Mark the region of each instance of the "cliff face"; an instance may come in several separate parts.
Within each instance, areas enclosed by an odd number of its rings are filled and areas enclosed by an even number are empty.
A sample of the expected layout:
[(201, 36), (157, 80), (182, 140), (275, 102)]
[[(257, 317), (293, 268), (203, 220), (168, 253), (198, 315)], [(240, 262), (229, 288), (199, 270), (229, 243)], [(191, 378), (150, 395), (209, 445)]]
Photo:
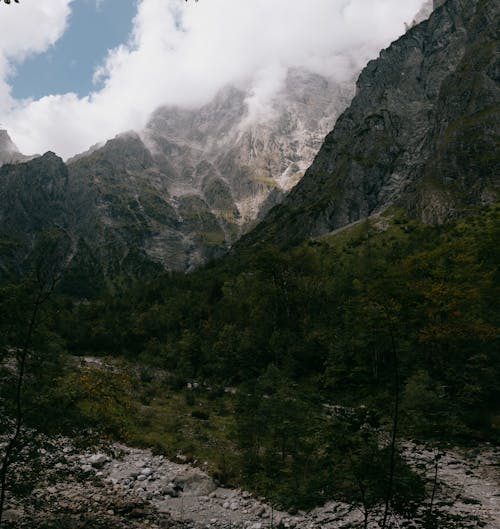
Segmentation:
[[(229, 209), (223, 208), (222, 216), (237, 226), (237, 232), (245, 231), (268, 205), (267, 199), (276, 201), (300, 180), (338, 116), (347, 106), (352, 96), (352, 85), (339, 85), (324, 77), (302, 70), (291, 70), (281, 91), (256, 112), (251, 111), (252, 92), (241, 88), (227, 87), (211, 102), (200, 109), (186, 110), (164, 107), (154, 113), (142, 137), (159, 165), (168, 176), (169, 189), (173, 195), (199, 194), (211, 205), (219, 189), (224, 189), (224, 203), (232, 202)], [(221, 211), (221, 204), (214, 203), (212, 209)]]
[(47, 154), (28, 163), (8, 164), (0, 167), (0, 278), (5, 274), (13, 272), (23, 273), (23, 263), (29, 266), (26, 261), (34, 246), (39, 234), (54, 227), (67, 226), (67, 204), (68, 174), (67, 169), (62, 161), (52, 153)]
[[(71, 242), (70, 265), (83, 283), (82, 269), (87, 276), (112, 277), (119, 275), (140, 275), (161, 269), (190, 270), (220, 255), (269, 208), (283, 198), (286, 191), (300, 179), (341, 111), (347, 106), (353, 88), (339, 86), (320, 76), (303, 71), (291, 71), (281, 92), (267, 104), (266, 114), (251, 116), (248, 102), (252, 95), (248, 90), (227, 87), (212, 102), (199, 109), (162, 108), (154, 113), (146, 129), (139, 134), (132, 132), (123, 134), (64, 163), (52, 153), (26, 164), (6, 165), (1, 168), (0, 237), (0, 272), (15, 269), (22, 271), (44, 230), (57, 226)], [(15, 146), (6, 144), (5, 152), (16, 153)]]
[(498, 46), (499, 4), (492, 0), (448, 0), (425, 21), (414, 27), (367, 65), (358, 79), (356, 95), (350, 106), (338, 120), (304, 177), (281, 204), (272, 210), (265, 220), (246, 240), (251, 243), (261, 239), (277, 242), (297, 242), (307, 237), (322, 234), (380, 211), (393, 204), (401, 206), (414, 215), (431, 222), (440, 222), (473, 204), (493, 201), (498, 195), (499, 158), (498, 153), (499, 106), (500, 99)]

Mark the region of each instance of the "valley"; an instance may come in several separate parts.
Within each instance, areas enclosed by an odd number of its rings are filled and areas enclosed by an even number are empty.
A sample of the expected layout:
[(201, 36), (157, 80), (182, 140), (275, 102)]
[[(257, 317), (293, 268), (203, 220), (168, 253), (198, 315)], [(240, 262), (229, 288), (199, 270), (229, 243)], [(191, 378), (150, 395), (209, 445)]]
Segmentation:
[(124, 132), (66, 161), (52, 152), (29, 158), (20, 153), (6, 131), (0, 131), (0, 525), (6, 529), (216, 529), (476, 529), (500, 527), (499, 253), (500, 91), (498, 40), (500, 10), (494, 0), (447, 0), (424, 4), (404, 34), (365, 66), (357, 81), (339, 81), (303, 68), (288, 68), (280, 89), (262, 107), (248, 81), (228, 85), (201, 107), (165, 105), (155, 110), (142, 130)]

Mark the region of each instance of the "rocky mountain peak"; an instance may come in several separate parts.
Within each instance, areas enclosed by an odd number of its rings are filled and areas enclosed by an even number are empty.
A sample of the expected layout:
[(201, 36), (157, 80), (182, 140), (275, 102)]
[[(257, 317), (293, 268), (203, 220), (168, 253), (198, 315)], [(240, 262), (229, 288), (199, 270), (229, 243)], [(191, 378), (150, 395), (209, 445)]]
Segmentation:
[(42, 177), (50, 177), (51, 174), (56, 173), (63, 173), (67, 174), (67, 169), (62, 158), (52, 151), (48, 151), (41, 156), (36, 158), (32, 163), (31, 167), (39, 172)]
[(0, 129), (0, 150), (3, 151), (7, 151), (12, 150), (17, 151), (17, 149), (15, 145), (12, 141), (6, 129)]
[(194, 194), (202, 196), (209, 182), (217, 180), (221, 186), (230, 192), (237, 216), (233, 218), (240, 231), (248, 229), (263, 211), (282, 197), (302, 176), (314, 157), (324, 138), (352, 97), (353, 83), (340, 84), (330, 79), (302, 69), (290, 69), (282, 88), (273, 96), (264, 101), (259, 100), (258, 105), (265, 108), (265, 112), (251, 113), (256, 99), (251, 86), (227, 86), (218, 93), (211, 102), (197, 109), (161, 108), (156, 111), (141, 136), (157, 162), (168, 175), (170, 193), (175, 196)]
[(108, 141), (101, 149), (97, 151), (98, 155), (114, 166), (123, 169), (139, 171), (151, 167), (154, 163), (151, 154), (142, 141), (139, 135), (132, 131), (123, 133)]
[(498, 145), (500, 85), (498, 81), (497, 35), (500, 29), (498, 4), (492, 0), (446, 0), (427, 20), (415, 26), (367, 65), (357, 81), (357, 93), (350, 106), (341, 116), (306, 174), (281, 205), (275, 208), (249, 240), (260, 240), (267, 237), (290, 242), (325, 233), (377, 213), (395, 204), (428, 222), (441, 222), (474, 204), (494, 201), (498, 194)]

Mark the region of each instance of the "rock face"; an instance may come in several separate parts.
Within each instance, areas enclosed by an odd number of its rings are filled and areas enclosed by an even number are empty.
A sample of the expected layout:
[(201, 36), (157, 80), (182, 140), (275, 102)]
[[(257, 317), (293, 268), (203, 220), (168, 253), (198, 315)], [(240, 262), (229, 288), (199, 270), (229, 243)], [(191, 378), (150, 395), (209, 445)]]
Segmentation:
[(448, 0), (435, 10), (429, 19), (414, 27), (367, 65), (357, 81), (357, 91), (351, 105), (338, 120), (306, 174), (281, 205), (273, 209), (262, 224), (245, 239), (248, 245), (260, 240), (289, 243), (325, 233), (383, 210), (391, 205), (403, 206), (410, 214), (429, 222), (440, 222), (476, 204), (494, 201), (498, 196), (499, 157), (498, 150), (500, 75), (498, 54), (499, 4), (492, 0)]
[(158, 164), (168, 176), (169, 189), (174, 196), (200, 195), (219, 218), (238, 227), (238, 232), (256, 219), (271, 194), (276, 202), (278, 196), (296, 184), (312, 161), (324, 138), (352, 97), (352, 87), (337, 84), (321, 76), (302, 70), (290, 70), (283, 89), (269, 101), (257, 103), (250, 91), (233, 87), (226, 88), (209, 104), (195, 111), (164, 107), (154, 113), (142, 136)]
[(42, 233), (53, 228), (67, 226), (69, 222), (67, 202), (68, 182), (68, 171), (62, 161), (52, 153), (47, 154), (28, 163), (7, 164), (0, 167), (0, 276), (9, 272), (16, 273), (22, 273), (24, 267), (31, 267), (29, 256), (34, 248), (35, 244), (33, 239)]
[[(120, 275), (142, 275), (164, 269), (189, 270), (220, 255), (301, 178), (337, 117), (350, 101), (352, 88), (340, 86), (323, 77), (300, 70), (289, 71), (284, 88), (259, 111), (254, 112), (255, 103), (249, 90), (228, 86), (210, 103), (199, 109), (162, 108), (155, 112), (144, 132), (122, 134), (100, 147), (95, 147), (65, 163), (51, 153), (25, 164), (6, 165), (0, 169), (0, 242), (0, 273), (15, 270), (21, 273), (43, 231), (54, 227), (67, 241), (68, 280), (73, 291), (87, 279)], [(13, 144), (5, 139), (4, 152), (15, 153)]]

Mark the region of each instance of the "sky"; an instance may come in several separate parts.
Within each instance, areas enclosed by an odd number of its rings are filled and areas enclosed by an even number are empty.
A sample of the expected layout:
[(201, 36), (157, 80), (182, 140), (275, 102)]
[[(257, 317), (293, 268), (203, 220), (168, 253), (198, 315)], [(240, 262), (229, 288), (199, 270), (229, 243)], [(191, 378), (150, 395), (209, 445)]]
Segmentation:
[(106, 55), (106, 51), (126, 42), (132, 29), (132, 22), (136, 9), (136, 2), (132, 0), (80, 0), (71, 3), (71, 11), (67, 21), (67, 28), (55, 45), (50, 47), (45, 53), (32, 54), (21, 64), (14, 68), (9, 80), (16, 98), (40, 98), (48, 94), (74, 92), (83, 97), (97, 88), (93, 82), (93, 73)]
[(41, 153), (51, 149), (65, 159), (121, 132), (144, 127), (152, 111), (162, 105), (198, 106), (209, 101), (219, 89), (230, 83), (244, 83), (251, 87), (250, 107), (261, 108), (280, 89), (289, 67), (305, 68), (342, 82), (352, 79), (369, 60), (377, 57), (380, 50), (405, 32), (405, 22), (410, 22), (425, 0), (198, 0), (52, 0), (48, 1), (20, 0), (19, 4), (0, 2), (0, 128), (6, 128), (24, 154)]

